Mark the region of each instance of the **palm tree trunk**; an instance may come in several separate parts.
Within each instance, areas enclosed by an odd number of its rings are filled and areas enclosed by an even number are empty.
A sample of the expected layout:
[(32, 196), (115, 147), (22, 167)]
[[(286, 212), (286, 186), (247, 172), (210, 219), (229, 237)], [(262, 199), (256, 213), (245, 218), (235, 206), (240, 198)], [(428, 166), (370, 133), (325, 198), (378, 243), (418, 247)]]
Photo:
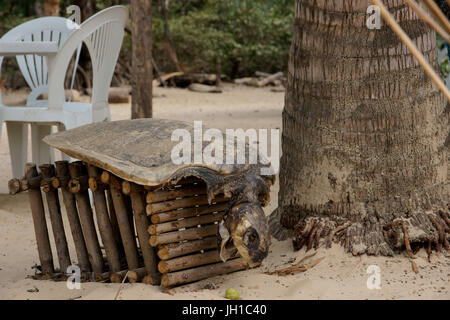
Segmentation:
[[(354, 254), (391, 255), (396, 248), (404, 248), (403, 220), (407, 222), (410, 242), (417, 243), (435, 242), (437, 249), (446, 242), (445, 233), (450, 227), (445, 221), (449, 216), (447, 207), (450, 199), (449, 158), (449, 109), (443, 96), (421, 68), (418, 63), (389, 27), (384, 23), (380, 30), (369, 30), (366, 26), (368, 0), (347, 0), (325, 1), (296, 0), (294, 33), (290, 56), (287, 89), (283, 114), (282, 154), (280, 177), (279, 210), (281, 225), (295, 229), (294, 245), (297, 249), (305, 245), (311, 247), (327, 240), (332, 230), (340, 226), (347, 226), (334, 237)], [(394, 0), (383, 1), (403, 28), (434, 67), (438, 69), (435, 33), (429, 28), (402, 2)]]

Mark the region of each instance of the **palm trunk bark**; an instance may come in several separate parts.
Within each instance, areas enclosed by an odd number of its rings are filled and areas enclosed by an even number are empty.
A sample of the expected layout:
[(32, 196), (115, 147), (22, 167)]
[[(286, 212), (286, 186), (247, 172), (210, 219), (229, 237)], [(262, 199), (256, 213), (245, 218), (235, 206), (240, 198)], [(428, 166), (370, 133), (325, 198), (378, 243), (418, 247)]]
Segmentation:
[[(366, 27), (368, 0), (349, 0), (327, 1), (296, 0), (294, 33), (290, 56), (287, 88), (283, 116), (282, 154), (280, 176), (279, 209), (281, 225), (295, 229), (294, 245), (297, 249), (305, 245), (319, 244), (321, 238), (327, 239), (337, 226), (348, 226), (335, 235), (352, 254), (392, 255), (395, 248), (404, 248), (403, 221), (407, 222), (409, 240), (413, 243), (444, 242), (445, 237), (439, 237), (440, 233), (431, 220), (437, 217), (442, 230), (448, 231), (444, 216), (436, 212), (441, 209), (447, 218), (450, 197), (449, 164), (449, 108), (444, 97), (420, 67), (418, 63), (389, 27), (383, 23), (380, 30), (370, 30)], [(434, 67), (438, 69), (435, 33), (422, 22), (402, 1), (384, 0), (386, 5), (406, 32)]]
[(153, 78), (152, 57), (152, 4), (151, 0), (132, 0), (130, 5), (131, 9), (132, 29), (132, 92), (132, 119), (139, 118), (152, 118), (152, 82)]

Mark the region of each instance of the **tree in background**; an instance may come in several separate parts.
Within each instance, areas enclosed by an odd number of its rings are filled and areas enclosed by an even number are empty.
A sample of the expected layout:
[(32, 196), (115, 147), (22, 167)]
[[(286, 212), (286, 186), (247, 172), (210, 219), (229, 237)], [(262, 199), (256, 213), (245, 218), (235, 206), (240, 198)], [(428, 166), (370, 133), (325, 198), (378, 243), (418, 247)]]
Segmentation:
[[(439, 251), (442, 245), (448, 248), (446, 236), (449, 226), (448, 204), (450, 199), (449, 154), (450, 141), (449, 130), (449, 110), (446, 100), (392, 30), (386, 24), (379, 30), (369, 30), (366, 26), (366, 11), (370, 0), (348, 0), (322, 1), (296, 0), (294, 32), (290, 53), (287, 89), (283, 114), (282, 156), (280, 176), (279, 209), (281, 225), (294, 229), (294, 246), (298, 249), (305, 245), (310, 247), (340, 225), (339, 240), (352, 254), (392, 255), (395, 248), (404, 249), (408, 232), (410, 243), (432, 245)], [(384, 1), (402, 27), (432, 65), (437, 69), (436, 34), (406, 6), (398, 6), (398, 1)]]
[(131, 11), (132, 31), (132, 51), (131, 56), (132, 72), (131, 83), (132, 89), (131, 93), (132, 97), (132, 119), (139, 118), (152, 118), (152, 82), (153, 78), (152, 61), (152, 0), (131, 0), (130, 7)]
[(59, 16), (60, 0), (44, 0), (44, 15), (47, 16)]

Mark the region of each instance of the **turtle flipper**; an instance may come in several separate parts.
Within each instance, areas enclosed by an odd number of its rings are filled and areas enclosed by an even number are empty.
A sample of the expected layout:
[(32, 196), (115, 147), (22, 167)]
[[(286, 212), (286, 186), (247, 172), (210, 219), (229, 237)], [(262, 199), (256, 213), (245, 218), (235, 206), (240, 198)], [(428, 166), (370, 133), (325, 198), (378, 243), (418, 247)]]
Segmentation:
[(269, 231), (272, 237), (273, 237), (279, 241), (283, 241), (289, 239), (287, 238), (291, 238), (293, 234), (293, 230), (283, 227), (280, 222), (278, 208), (276, 208), (269, 216), (268, 220), (269, 226)]

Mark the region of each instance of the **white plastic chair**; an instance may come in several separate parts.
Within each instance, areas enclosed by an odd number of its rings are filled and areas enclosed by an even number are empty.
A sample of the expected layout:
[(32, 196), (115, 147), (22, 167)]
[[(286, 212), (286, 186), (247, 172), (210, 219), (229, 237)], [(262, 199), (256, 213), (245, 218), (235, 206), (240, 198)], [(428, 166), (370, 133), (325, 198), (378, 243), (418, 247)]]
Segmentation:
[[(48, 105), (44, 107), (14, 107), (0, 109), (0, 120), (7, 121), (35, 122), (47, 124), (59, 125), (59, 130), (68, 130), (89, 123), (110, 120), (110, 116), (108, 100), (108, 92), (122, 43), (125, 24), (128, 18), (128, 10), (122, 6), (115, 6), (106, 9), (94, 15), (81, 24), (79, 29), (73, 31), (58, 51), (50, 68), (48, 83)], [(83, 41), (87, 47), (91, 58), (93, 71), (92, 97), (90, 103), (85, 103), (65, 101), (64, 90), (64, 84), (65, 74), (72, 56)], [(41, 141), (43, 135), (36, 137)]]
[[(3, 36), (1, 40), (14, 42), (25, 41), (29, 42), (46, 41), (53, 41), (57, 43), (59, 49), (75, 29), (69, 27), (71, 23), (75, 26), (70, 20), (60, 17), (44, 17), (26, 22), (12, 29)], [(31, 90), (26, 103), (27, 108), (42, 106), (46, 107), (47, 101), (36, 99), (42, 94), (48, 92), (48, 86), (47, 59), (43, 56), (32, 54), (27, 55), (19, 55), (16, 57), (19, 68), (27, 83)], [(3, 106), (0, 93), (0, 134), (1, 136), (1, 122), (6, 121), (12, 166), (14, 176), (22, 175), (27, 157), (28, 133), (28, 123), (16, 121), (12, 122), (9, 116), (11, 107)], [(47, 146), (43, 146), (40, 140), (42, 137), (50, 133), (51, 127), (33, 124), (31, 124), (32, 134), (32, 145), (33, 161), (40, 163), (49, 161), (48, 157), (52, 157), (50, 150)], [(72, 88), (78, 59), (81, 46), (77, 50), (71, 87)], [(0, 71), (3, 59), (0, 55)], [(21, 112), (18, 108), (14, 113)], [(27, 118), (23, 115), (22, 120)]]

